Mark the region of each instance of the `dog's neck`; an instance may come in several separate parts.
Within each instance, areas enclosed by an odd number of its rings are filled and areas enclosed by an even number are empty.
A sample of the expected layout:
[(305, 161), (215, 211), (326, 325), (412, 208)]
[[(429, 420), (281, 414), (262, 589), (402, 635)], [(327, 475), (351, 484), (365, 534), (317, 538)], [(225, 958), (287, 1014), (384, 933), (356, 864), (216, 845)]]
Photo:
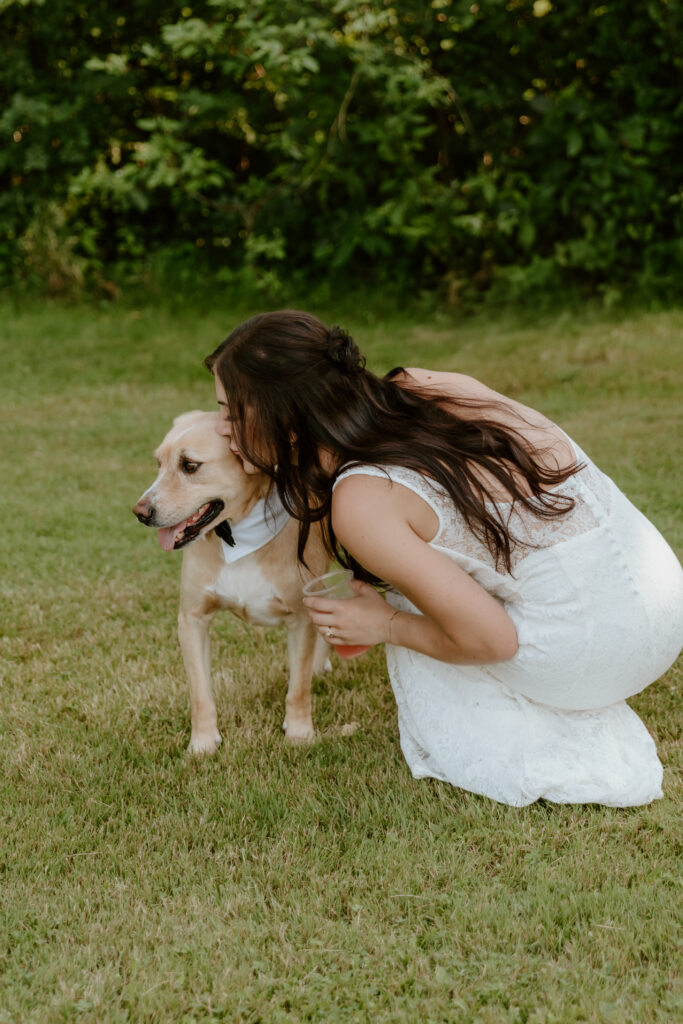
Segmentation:
[[(232, 524), (238, 523), (248, 520), (257, 504), (267, 498), (271, 484), (270, 480), (264, 475), (258, 474), (249, 478), (253, 485), (237, 515), (232, 517)], [(230, 547), (235, 546), (234, 531), (237, 525), (231, 525), (230, 521), (226, 520), (215, 528), (216, 535)]]
[(269, 543), (285, 526), (289, 517), (276, 492), (267, 497), (258, 497), (250, 506), (248, 513), (236, 523), (230, 524), (227, 520), (216, 527), (215, 532), (220, 539), (225, 563), (229, 564), (254, 552)]

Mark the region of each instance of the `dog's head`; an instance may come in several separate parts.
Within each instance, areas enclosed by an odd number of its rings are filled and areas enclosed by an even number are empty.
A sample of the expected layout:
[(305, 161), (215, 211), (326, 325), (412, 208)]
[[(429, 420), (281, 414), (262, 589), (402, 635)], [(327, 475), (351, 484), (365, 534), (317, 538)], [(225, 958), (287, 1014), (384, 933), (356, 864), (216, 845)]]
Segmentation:
[(227, 440), (214, 432), (219, 413), (195, 411), (186, 413), (176, 418), (172, 427), (155, 452), (159, 470), (156, 480), (139, 499), (132, 511), (143, 524), (157, 528), (161, 546), (166, 551), (180, 549), (203, 533), (214, 529), (231, 544), (230, 522), (237, 522), (245, 516), (256, 500), (268, 491), (268, 479), (260, 474), (246, 474), (240, 461), (230, 449)]

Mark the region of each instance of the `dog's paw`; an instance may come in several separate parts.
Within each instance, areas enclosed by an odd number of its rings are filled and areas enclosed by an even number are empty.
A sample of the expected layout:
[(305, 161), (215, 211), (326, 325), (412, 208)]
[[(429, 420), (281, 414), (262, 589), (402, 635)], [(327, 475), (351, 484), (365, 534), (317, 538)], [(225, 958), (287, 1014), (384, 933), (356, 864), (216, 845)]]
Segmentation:
[(283, 726), (283, 730), (285, 733), (285, 738), (288, 743), (297, 744), (309, 743), (313, 741), (315, 737), (315, 732), (311, 722), (296, 722), (292, 720), (285, 719)]
[(204, 734), (198, 733), (193, 733), (188, 748), (188, 753), (197, 756), (208, 754), (214, 754), (222, 742), (222, 738), (218, 730)]

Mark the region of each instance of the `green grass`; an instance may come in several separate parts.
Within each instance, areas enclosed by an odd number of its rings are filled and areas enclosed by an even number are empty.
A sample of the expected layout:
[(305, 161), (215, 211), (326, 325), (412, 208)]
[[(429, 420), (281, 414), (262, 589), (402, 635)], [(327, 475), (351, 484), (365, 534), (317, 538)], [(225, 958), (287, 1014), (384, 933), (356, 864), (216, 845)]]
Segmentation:
[[(680, 665), (631, 702), (655, 737), (665, 768), (663, 801), (632, 810), (538, 804), (519, 810), (408, 774), (399, 749), (394, 705), (380, 651), (344, 664), (315, 684), (316, 744), (304, 749), (288, 749), (280, 732), (287, 674), (283, 632), (249, 629), (225, 615), (214, 626), (214, 680), (224, 745), (213, 760), (189, 760), (189, 704), (175, 631), (179, 557), (163, 555), (153, 534), (137, 524), (129, 509), (155, 473), (150, 453), (178, 411), (214, 405), (211, 383), (200, 361), (247, 311), (217, 304), (211, 307), (1, 307), (2, 654), (0, 1022), (300, 1022), (615, 1022), (671, 1022), (679, 1012), (681, 782)], [(680, 492), (680, 396), (683, 313), (557, 315), (539, 322), (453, 321), (444, 313), (383, 316), (358, 310), (345, 320), (378, 372), (398, 363), (462, 370), (541, 409), (559, 421), (659, 527), (679, 553), (683, 550)], [(352, 720), (363, 727), (345, 738), (339, 728)]]

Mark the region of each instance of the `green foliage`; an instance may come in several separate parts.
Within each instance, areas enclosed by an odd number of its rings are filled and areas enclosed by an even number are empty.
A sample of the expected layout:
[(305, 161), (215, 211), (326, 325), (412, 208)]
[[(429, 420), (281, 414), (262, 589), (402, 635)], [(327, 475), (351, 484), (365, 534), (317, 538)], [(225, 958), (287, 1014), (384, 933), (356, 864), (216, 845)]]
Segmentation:
[[(144, 0), (119, 11), (101, 0), (80, 4), (24, 2), (0, 5), (5, 53), (0, 75), (2, 94), (0, 173), (7, 187), (0, 197), (0, 261), (6, 281), (18, 272), (60, 282), (60, 266), (84, 267), (90, 278), (137, 273), (154, 253), (247, 286), (275, 289), (281, 281), (369, 281), (419, 289), (441, 285), (452, 299), (492, 287), (499, 295), (563, 287), (617, 290), (640, 286), (664, 295), (673, 293), (683, 271), (683, 198), (676, 154), (682, 151), (681, 105), (683, 12), (667, 0), (589, 7), (576, 0), (555, 6), (547, 0), (473, 3), (468, 0), (199, 0), (191, 6)], [(46, 201), (63, 222), (65, 237), (80, 239), (46, 271), (26, 243), (40, 233)]]

